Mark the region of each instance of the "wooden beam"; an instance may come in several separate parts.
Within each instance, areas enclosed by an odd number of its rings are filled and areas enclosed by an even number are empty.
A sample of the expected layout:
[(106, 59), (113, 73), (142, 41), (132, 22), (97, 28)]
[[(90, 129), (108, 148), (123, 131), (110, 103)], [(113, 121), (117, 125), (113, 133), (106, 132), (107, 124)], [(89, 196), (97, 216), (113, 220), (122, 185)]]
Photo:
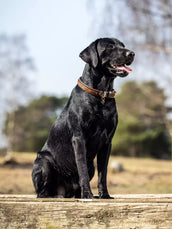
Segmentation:
[(162, 194), (158, 195), (148, 194), (149, 195), (141, 194), (135, 195), (114, 195), (114, 200), (103, 200), (95, 199), (91, 200), (79, 199), (38, 199), (33, 195), (0, 195), (0, 229), (14, 229), (23, 229), (27, 228), (34, 229), (38, 228), (41, 229), (60, 229), (69, 228), (73, 229), (77, 228), (100, 229), (108, 228), (117, 229), (158, 229), (162, 228), (167, 229), (172, 229), (172, 194)]

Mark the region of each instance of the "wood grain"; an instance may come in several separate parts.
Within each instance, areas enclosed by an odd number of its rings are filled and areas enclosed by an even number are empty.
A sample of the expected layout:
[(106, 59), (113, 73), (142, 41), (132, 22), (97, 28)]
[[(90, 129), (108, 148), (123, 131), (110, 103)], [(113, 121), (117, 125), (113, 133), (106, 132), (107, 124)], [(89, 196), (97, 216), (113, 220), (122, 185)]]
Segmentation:
[(23, 229), (27, 228), (34, 229), (38, 228), (41, 229), (56, 229), (68, 228), (73, 229), (77, 228), (100, 229), (108, 228), (117, 229), (160, 229), (158, 228), (168, 229), (172, 229), (172, 194), (162, 194), (158, 195), (148, 194), (139, 194), (135, 195), (114, 195), (114, 200), (103, 200), (95, 199), (91, 200), (75, 199), (38, 199), (33, 195), (0, 195), (0, 228), (3, 229), (14, 229), (12, 228)]

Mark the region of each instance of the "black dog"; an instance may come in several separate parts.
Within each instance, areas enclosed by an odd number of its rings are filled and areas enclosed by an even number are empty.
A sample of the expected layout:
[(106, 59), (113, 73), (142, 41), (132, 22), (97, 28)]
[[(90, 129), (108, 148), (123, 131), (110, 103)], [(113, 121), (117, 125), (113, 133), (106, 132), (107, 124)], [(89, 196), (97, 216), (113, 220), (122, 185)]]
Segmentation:
[(78, 85), (73, 90), (68, 102), (60, 116), (55, 122), (51, 129), (49, 136), (43, 148), (37, 155), (33, 168), (32, 177), (36, 192), (38, 197), (60, 197), (93, 198), (89, 183), (94, 175), (94, 167), (93, 160), (97, 154), (98, 182), (98, 188), (99, 198), (111, 198), (108, 193), (106, 181), (108, 161), (111, 149), (111, 141), (116, 128), (118, 119), (117, 114), (115, 99), (114, 100), (115, 92), (113, 89), (113, 81), (117, 76), (124, 77), (133, 70), (126, 66), (131, 64), (134, 58), (134, 52), (126, 49), (123, 43), (116, 39), (102, 38), (92, 43), (84, 50), (80, 53), (80, 57), (87, 63), (82, 76), (78, 81)]

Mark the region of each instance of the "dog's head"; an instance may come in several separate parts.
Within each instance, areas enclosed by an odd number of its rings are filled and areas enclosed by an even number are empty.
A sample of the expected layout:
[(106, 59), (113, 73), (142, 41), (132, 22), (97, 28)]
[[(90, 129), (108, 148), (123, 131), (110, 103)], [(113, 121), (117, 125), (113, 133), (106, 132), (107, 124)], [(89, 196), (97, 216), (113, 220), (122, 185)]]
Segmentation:
[(98, 39), (92, 43), (85, 49), (80, 53), (80, 57), (93, 68), (97, 68), (102, 69), (106, 76), (114, 77), (118, 76), (123, 77), (127, 76), (128, 74), (132, 72), (132, 68), (126, 67), (129, 65), (133, 62), (135, 54), (134, 52), (128, 49), (126, 49), (123, 43), (116, 39), (106, 38), (102, 38)]

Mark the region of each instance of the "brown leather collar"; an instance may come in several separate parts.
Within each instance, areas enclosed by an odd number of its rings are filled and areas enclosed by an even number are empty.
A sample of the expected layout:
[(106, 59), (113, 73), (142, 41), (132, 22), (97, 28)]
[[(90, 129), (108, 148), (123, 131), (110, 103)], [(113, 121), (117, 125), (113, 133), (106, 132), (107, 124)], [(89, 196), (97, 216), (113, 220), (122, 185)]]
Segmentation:
[(87, 85), (82, 82), (80, 78), (78, 80), (78, 86), (84, 90), (94, 95), (100, 96), (101, 98), (101, 103), (104, 104), (105, 102), (105, 98), (115, 98), (116, 94), (116, 91), (112, 90), (113, 91), (102, 91), (88, 87)]

